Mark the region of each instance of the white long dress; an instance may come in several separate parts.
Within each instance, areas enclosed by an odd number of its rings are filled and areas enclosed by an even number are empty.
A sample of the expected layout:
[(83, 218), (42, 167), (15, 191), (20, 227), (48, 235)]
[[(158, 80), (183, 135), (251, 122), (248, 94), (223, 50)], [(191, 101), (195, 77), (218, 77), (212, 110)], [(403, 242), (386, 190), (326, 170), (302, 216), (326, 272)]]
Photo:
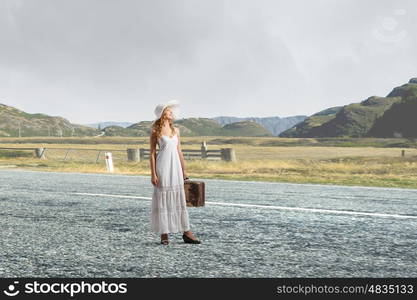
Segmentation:
[(156, 171), (159, 181), (158, 186), (154, 186), (150, 216), (151, 230), (160, 234), (167, 233), (174, 233), (189, 230), (189, 216), (187, 211), (182, 168), (177, 148), (178, 142), (177, 134), (172, 137), (164, 135), (158, 139), (159, 150), (156, 159)]

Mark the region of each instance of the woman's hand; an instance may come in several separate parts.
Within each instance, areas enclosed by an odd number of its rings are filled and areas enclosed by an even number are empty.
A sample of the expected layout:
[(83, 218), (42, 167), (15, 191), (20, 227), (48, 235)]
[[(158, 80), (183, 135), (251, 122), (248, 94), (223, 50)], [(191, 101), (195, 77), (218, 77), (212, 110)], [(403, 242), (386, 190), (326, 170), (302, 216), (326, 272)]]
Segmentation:
[(151, 181), (154, 186), (158, 186), (159, 184), (159, 177), (158, 179), (157, 175), (152, 175), (152, 177)]

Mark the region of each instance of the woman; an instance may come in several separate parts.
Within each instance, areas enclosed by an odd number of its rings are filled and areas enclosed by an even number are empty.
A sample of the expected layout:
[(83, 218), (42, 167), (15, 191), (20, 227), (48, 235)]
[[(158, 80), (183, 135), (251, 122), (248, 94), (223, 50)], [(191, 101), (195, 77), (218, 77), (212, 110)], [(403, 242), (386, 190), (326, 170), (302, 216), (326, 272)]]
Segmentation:
[[(201, 244), (201, 242), (195, 238), (193, 234), (189, 229), (189, 216), (187, 211), (184, 184), (184, 180), (189, 179), (186, 175), (184, 158), (180, 146), (180, 133), (179, 128), (173, 126), (173, 119), (178, 117), (179, 109), (179, 104), (177, 100), (172, 100), (164, 104), (158, 104), (155, 110), (156, 119), (152, 126), (150, 138), (150, 162), (152, 178), (151, 180), (154, 187), (151, 208), (151, 228), (153, 231), (161, 234), (161, 244), (165, 245), (169, 245), (168, 234), (183, 231), (183, 239), (185, 243)], [(159, 147), (158, 156), (156, 153), (156, 143)]]

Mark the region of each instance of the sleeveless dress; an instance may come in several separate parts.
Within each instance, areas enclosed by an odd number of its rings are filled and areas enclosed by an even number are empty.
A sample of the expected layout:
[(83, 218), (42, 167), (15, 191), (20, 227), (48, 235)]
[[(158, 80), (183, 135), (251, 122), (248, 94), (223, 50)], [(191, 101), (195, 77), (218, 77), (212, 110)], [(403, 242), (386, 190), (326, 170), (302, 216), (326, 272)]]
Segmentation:
[(159, 150), (156, 159), (156, 174), (160, 182), (154, 188), (151, 207), (150, 218), (151, 230), (159, 234), (180, 232), (189, 230), (189, 216), (187, 211), (183, 176), (181, 163), (177, 148), (178, 142), (177, 134), (172, 137), (164, 135), (158, 139)]

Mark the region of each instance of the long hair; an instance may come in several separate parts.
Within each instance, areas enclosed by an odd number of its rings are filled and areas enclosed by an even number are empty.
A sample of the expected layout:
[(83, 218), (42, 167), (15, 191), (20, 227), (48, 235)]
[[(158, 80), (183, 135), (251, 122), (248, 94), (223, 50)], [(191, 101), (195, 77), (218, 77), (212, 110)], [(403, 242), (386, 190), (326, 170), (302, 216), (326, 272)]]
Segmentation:
[(155, 121), (154, 122), (152, 125), (152, 129), (155, 130), (157, 139), (161, 138), (161, 135), (162, 127), (166, 120), (168, 120), (169, 126), (171, 130), (171, 134), (175, 132), (173, 122), (173, 120), (166, 117), (166, 114), (165, 109), (161, 117)]

